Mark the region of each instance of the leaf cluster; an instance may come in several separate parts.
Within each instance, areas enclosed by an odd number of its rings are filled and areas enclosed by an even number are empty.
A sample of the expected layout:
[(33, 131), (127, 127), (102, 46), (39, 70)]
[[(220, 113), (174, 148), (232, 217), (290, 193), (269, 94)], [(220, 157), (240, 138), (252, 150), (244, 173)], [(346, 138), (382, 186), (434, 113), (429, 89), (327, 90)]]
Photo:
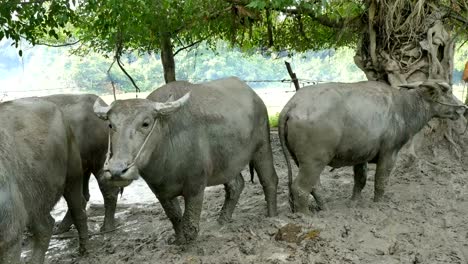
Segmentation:
[[(4, 38), (13, 40), (13, 44), (18, 48), (22, 38), (33, 45), (37, 44), (41, 39), (50, 38), (59, 39), (59, 35), (71, 37), (72, 33), (67, 26), (70, 22), (74, 20), (76, 14), (74, 10), (75, 1), (63, 0), (48, 1), (44, 0), (32, 0), (28, 1), (14, 0), (9, 0), (5, 1), (0, 1), (0, 41)], [(20, 47), (19, 55), (22, 56), (22, 50)]]

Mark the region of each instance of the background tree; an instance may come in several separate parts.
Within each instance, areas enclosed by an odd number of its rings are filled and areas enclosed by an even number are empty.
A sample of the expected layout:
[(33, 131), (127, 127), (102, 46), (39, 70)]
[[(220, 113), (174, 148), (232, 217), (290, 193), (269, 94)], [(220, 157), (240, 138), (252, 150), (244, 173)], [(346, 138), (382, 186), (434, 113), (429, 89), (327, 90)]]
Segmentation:
[(80, 39), (84, 44), (78, 48), (83, 55), (88, 49), (105, 54), (113, 53), (119, 66), (121, 67), (120, 58), (122, 54), (136, 51), (140, 53), (150, 53), (160, 57), (163, 65), (165, 82), (176, 81), (175, 61), (173, 57), (183, 50), (188, 49), (204, 41), (212, 45), (229, 30), (232, 13), (231, 5), (224, 1), (208, 1), (198, 0), (176, 1), (167, 0), (149, 1), (133, 0), (125, 1), (99, 0), (90, 0), (79, 4), (76, 13), (77, 19), (73, 21), (76, 29), (75, 37)]

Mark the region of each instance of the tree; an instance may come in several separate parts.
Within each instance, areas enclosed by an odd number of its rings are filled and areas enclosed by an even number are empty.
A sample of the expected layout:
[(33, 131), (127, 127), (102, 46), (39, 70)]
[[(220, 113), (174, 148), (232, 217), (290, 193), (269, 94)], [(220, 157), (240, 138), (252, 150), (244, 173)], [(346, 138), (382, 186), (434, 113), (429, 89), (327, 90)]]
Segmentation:
[(113, 53), (117, 63), (122, 68), (120, 58), (123, 53), (136, 51), (140, 53), (156, 53), (161, 58), (164, 71), (164, 77), (167, 82), (176, 80), (174, 56), (181, 51), (192, 47), (204, 41), (212, 44), (230, 28), (225, 25), (230, 22), (232, 13), (230, 4), (224, 1), (211, 1), (195, 0), (179, 1), (163, 0), (153, 1), (131, 0), (127, 1), (97, 0), (89, 0), (80, 4), (76, 11), (77, 18), (74, 24), (76, 31), (75, 37), (80, 39), (84, 44), (80, 49), (82, 53), (91, 50), (106, 54)]

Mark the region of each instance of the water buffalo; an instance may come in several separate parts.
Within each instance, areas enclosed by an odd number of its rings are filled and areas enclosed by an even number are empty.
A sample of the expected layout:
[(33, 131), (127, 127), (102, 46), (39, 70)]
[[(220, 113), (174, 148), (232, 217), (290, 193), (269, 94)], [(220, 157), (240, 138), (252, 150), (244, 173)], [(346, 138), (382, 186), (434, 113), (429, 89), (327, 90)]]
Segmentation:
[[(233, 211), (244, 186), (244, 181), (239, 172), (252, 161), (261, 183), (266, 197), (268, 216), (275, 216), (277, 212), (276, 204), (277, 178), (273, 165), (269, 134), (267, 110), (262, 101), (251, 88), (237, 78), (228, 78), (200, 84), (190, 84), (186, 82), (176, 82), (160, 88), (146, 99), (136, 99), (117, 101), (109, 107), (100, 100), (96, 101), (95, 112), (103, 118), (109, 119), (112, 155), (105, 165), (109, 179), (118, 184), (126, 185), (141, 175), (155, 194), (173, 225), (176, 236), (176, 243), (185, 243), (197, 238), (199, 227), (199, 222), (205, 187), (224, 184), (226, 192), (226, 198), (218, 220), (222, 223), (231, 219)], [(175, 101), (162, 103), (158, 100), (166, 96), (169, 89), (174, 97), (178, 97), (189, 90), (191, 91)], [(183, 216), (176, 196), (183, 196), (185, 203), (185, 210)]]
[[(101, 227), (101, 231), (107, 231), (115, 229), (115, 222), (114, 218), (119, 188), (109, 184), (99, 179), (107, 150), (108, 140), (108, 124), (96, 116), (93, 109), (94, 103), (98, 97), (92, 94), (74, 95), (56, 95), (41, 97), (41, 98), (54, 103), (61, 109), (73, 132), (80, 151), (82, 166), (82, 170), (84, 174), (83, 181), (83, 193), (87, 202), (90, 196), (89, 191), (89, 181), (91, 173), (98, 179), (98, 183), (104, 199), (105, 211), (104, 223)], [(62, 233), (70, 229), (72, 222), (70, 211), (68, 211), (55, 233)]]
[(85, 253), (88, 234), (85, 209), (83, 205), (81, 161), (78, 148), (73, 135), (61, 112), (54, 104), (38, 99), (31, 98), (7, 102), (0, 104), (0, 249), (0, 264), (20, 264), (20, 258), (23, 231), (28, 227), (33, 235), (33, 249), (30, 263), (38, 264), (43, 263), (51, 236), (54, 222), (50, 212), (60, 197), (64, 196), (71, 211), (74, 223), (79, 233), (80, 241), (80, 252)]
[[(377, 163), (375, 183), (374, 201), (381, 201), (385, 187), (399, 151), (403, 145), (433, 117), (457, 119), (464, 110), (453, 96), (450, 85), (436, 80), (431, 80), (426, 82), (405, 86), (410, 89), (397, 89), (383, 83), (371, 81), (354, 83), (329, 83), (306, 87), (298, 91), (285, 106), (280, 115), (279, 122), (279, 134), (283, 151), (287, 161), (289, 185), (291, 196), (291, 205), (294, 212), (308, 213), (308, 198), (311, 193), (320, 209), (324, 206), (320, 183), (320, 174), (327, 164), (332, 167), (354, 166), (354, 185), (352, 199), (359, 200), (367, 178), (367, 162)], [(287, 154), (288, 149), (299, 168), (298, 176), (292, 182), (291, 167)]]

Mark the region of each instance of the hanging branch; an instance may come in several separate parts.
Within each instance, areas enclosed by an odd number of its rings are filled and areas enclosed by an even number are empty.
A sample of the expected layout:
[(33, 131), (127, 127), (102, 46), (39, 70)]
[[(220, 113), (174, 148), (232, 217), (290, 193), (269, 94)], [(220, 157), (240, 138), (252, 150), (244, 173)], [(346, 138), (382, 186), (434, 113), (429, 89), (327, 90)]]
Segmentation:
[(123, 65), (120, 60), (120, 56), (118, 59), (117, 57), (117, 62), (119, 67), (130, 80), (135, 88), (137, 94), (138, 93), (141, 91), (139, 87), (136, 84), (134, 80), (127, 72), (124, 68)]
[(114, 63), (116, 60), (119, 67), (122, 71), (130, 80), (134, 87), (135, 87), (136, 93), (139, 93), (141, 90), (137, 85), (134, 80), (126, 70), (125, 70), (121, 61), (121, 57), (123, 49), (123, 41), (122, 32), (120, 29), (117, 36), (116, 45), (116, 50), (114, 58)]
[(107, 75), (111, 82), (111, 83), (113, 90), (114, 101), (118, 100), (116, 98), (116, 93), (115, 84), (113, 78), (111, 76), (110, 72), (116, 60), (115, 57), (114, 59), (107, 71)]

